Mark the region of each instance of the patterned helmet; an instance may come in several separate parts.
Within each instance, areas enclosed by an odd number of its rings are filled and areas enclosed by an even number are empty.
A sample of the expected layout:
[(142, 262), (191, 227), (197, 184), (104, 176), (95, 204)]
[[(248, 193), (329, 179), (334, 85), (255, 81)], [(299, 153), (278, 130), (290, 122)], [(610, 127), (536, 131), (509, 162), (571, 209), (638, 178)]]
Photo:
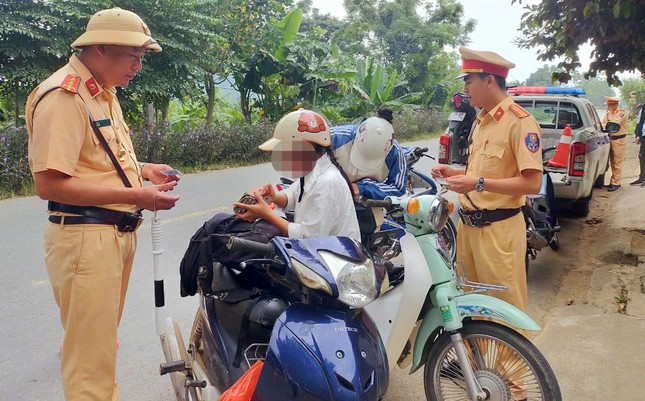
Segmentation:
[(331, 139), (329, 129), (329, 125), (322, 116), (315, 112), (305, 109), (301, 109), (287, 114), (277, 123), (273, 133), (273, 137), (257, 147), (264, 151), (272, 151), (279, 142), (283, 141), (305, 141), (327, 147), (331, 145)]
[(379, 117), (369, 117), (361, 122), (357, 128), (357, 132), (350, 153), (350, 162), (357, 168), (364, 171), (372, 171), (377, 169), (385, 162), (385, 158), (392, 148), (392, 143), (394, 131), (392, 124), (383, 118)]

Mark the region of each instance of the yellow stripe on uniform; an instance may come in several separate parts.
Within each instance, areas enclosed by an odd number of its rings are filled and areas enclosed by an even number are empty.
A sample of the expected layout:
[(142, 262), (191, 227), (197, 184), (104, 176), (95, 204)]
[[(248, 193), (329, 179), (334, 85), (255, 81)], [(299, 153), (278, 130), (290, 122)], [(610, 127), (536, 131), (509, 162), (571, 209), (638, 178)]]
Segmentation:
[(524, 118), (530, 116), (530, 113), (523, 108), (517, 104), (513, 104), (509, 106), (509, 108), (519, 119)]

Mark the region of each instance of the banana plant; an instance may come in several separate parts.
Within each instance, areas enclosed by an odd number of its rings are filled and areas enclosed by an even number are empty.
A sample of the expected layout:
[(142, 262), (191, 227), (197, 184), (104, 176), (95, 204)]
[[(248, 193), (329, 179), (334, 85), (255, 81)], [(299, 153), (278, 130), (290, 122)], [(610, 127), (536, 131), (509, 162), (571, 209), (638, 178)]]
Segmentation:
[(407, 82), (399, 76), (395, 69), (388, 76), (383, 65), (379, 64), (374, 58), (365, 60), (361, 59), (357, 61), (357, 73), (355, 82), (352, 91), (358, 94), (358, 98), (347, 101), (340, 114), (350, 118), (372, 114), (381, 106), (385, 106), (397, 110), (418, 108), (420, 104), (422, 93), (418, 92), (406, 93), (395, 98), (396, 89), (402, 89), (406, 87)]

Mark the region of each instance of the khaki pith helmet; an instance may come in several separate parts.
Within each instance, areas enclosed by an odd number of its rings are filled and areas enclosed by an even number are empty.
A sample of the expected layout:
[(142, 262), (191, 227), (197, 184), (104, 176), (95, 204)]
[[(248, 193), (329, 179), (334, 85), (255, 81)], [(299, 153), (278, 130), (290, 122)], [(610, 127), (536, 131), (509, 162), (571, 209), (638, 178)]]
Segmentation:
[(136, 13), (118, 8), (113, 8), (100, 11), (96, 13), (91, 17), (83, 34), (73, 42), (71, 46), (76, 49), (86, 46), (99, 44), (127, 46), (134, 47), (145, 47), (148, 51), (160, 52), (161, 48), (157, 41), (150, 36), (150, 31), (144, 21)]

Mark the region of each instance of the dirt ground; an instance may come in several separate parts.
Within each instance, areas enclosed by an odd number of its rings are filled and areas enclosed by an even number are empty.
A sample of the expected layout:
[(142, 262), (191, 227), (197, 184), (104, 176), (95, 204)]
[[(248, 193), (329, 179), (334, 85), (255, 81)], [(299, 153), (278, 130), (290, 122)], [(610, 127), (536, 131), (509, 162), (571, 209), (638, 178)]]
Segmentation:
[[(576, 238), (571, 238), (563, 244), (562, 257), (566, 258), (565, 272), (553, 302), (554, 306), (581, 304), (592, 305), (606, 312), (619, 313), (645, 318), (645, 187), (628, 185), (638, 177), (638, 146), (630, 141), (626, 154), (623, 170), (621, 188), (614, 192), (609, 192), (605, 189), (595, 189), (590, 214), (584, 219), (564, 222), (575, 227), (567, 227)], [(607, 184), (610, 176), (609, 171), (606, 175)]]
[(642, 387), (643, 372), (645, 368), (643, 349), (645, 345), (645, 187), (628, 185), (638, 177), (638, 146), (630, 141), (627, 150), (620, 189), (610, 193), (605, 188), (594, 190), (591, 212), (585, 219), (561, 213), (561, 250), (554, 252), (548, 250), (537, 258), (534, 270), (529, 270), (529, 314), (542, 325), (543, 330), (533, 337), (533, 341), (548, 359), (558, 378), (564, 400), (604, 400), (641, 401), (645, 399)]

